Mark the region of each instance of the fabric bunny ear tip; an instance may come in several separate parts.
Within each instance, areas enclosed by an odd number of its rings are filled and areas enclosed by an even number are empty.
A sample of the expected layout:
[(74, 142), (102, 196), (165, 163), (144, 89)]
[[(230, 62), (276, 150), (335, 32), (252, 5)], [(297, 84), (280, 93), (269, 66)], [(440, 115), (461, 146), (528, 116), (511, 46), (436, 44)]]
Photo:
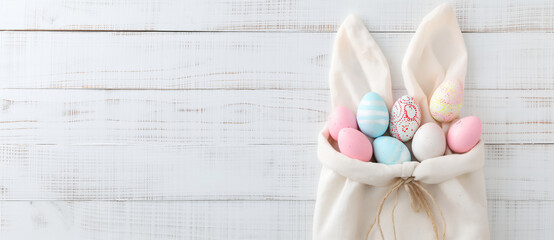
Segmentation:
[(390, 80), (390, 73), (388, 64), (383, 54), (362, 21), (354, 15), (349, 15), (341, 25), (336, 34), (329, 73), (329, 84), (331, 95), (332, 105), (335, 107), (340, 105), (345, 106), (354, 112), (356, 112), (359, 102), (366, 93), (372, 91), (378, 93), (385, 101), (387, 107), (392, 106), (392, 94)]
[[(450, 3), (443, 3), (437, 7), (423, 19), (417, 31), (419, 31), (423, 34), (436, 35), (451, 36), (449, 40), (450, 42), (451, 51), (456, 53), (457, 58), (450, 65), (462, 66), (464, 67), (455, 68), (462, 72), (448, 72), (446, 78), (455, 78), (464, 83), (467, 64), (467, 52), (465, 43), (456, 16), (455, 12)], [(447, 41), (447, 39), (442, 39), (442, 41)]]
[(345, 19), (343, 22), (354, 21), (359, 21), (359, 18), (354, 14), (349, 14)]
[(365, 26), (360, 18), (353, 14), (349, 14), (345, 19), (341, 25), (339, 30), (337, 31), (339, 32), (345, 28), (347, 27), (354, 28), (365, 28)]
[(451, 15), (455, 15), (454, 11), (450, 3), (446, 2), (444, 3), (443, 3), (433, 9), (427, 16), (432, 16), (438, 14)]
[[(428, 14), (424, 17), (420, 25), (419, 25), (418, 31), (422, 31), (419, 28), (423, 27), (424, 26), (429, 26), (428, 22), (436, 22), (436, 24), (449, 24), (453, 22), (457, 24), (457, 21), (456, 16), (454, 10), (450, 4), (451, 3), (444, 3), (440, 5), (439, 5)], [(430, 25), (433, 26), (435, 25)]]

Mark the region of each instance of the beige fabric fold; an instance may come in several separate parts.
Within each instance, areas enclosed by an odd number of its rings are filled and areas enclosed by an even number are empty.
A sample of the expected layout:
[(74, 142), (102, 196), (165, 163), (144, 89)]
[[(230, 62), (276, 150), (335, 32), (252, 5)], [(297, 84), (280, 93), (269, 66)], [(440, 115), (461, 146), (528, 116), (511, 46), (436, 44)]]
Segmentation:
[[(447, 150), (447, 155), (426, 160), (420, 163), (416, 161), (395, 165), (386, 165), (372, 162), (368, 163), (349, 158), (337, 151), (325, 127), (318, 136), (318, 157), (322, 165), (314, 214), (313, 239), (331, 239), (335, 240), (364, 239), (371, 223), (371, 219), (375, 218), (380, 202), (398, 179), (412, 177), (433, 196), (443, 213), (447, 224), (446, 239), (489, 239), (485, 186), (482, 170), (484, 163), (484, 144), (481, 140), (472, 150), (463, 154), (453, 154)], [(405, 86), (409, 94), (415, 97), (422, 109), (423, 123), (434, 121), (428, 111), (428, 102), (434, 90), (447, 78), (454, 77), (463, 83), (467, 66), (467, 55), (464, 41), (452, 9), (449, 5), (443, 4), (435, 9), (424, 18), (408, 47), (402, 66), (402, 70)], [(393, 102), (389, 66), (382, 52), (361, 21), (354, 16), (349, 16), (341, 26), (337, 33), (330, 70), (330, 86), (332, 106), (345, 105), (355, 112), (359, 101), (366, 92), (373, 91), (380, 93), (390, 110)], [(411, 209), (408, 193), (399, 190), (398, 203), (394, 215), (397, 239), (435, 239), (435, 233), (427, 215), (422, 211), (416, 213)], [(384, 204), (381, 216), (380, 220), (385, 239), (394, 239), (390, 213), (392, 209), (394, 200)], [(381, 239), (379, 231), (372, 231), (369, 235), (369, 239)], [(443, 124), (443, 129), (447, 131), (449, 124)], [(441, 227), (440, 236), (445, 232)], [(434, 215), (439, 216), (435, 208)]]
[(377, 92), (384, 100), (389, 110), (393, 104), (391, 88), (390, 73), (388, 63), (376, 42), (373, 39), (363, 24), (357, 17), (350, 14), (338, 30), (335, 41), (330, 71), (330, 84), (331, 98), (333, 106), (343, 105), (355, 112), (358, 104), (365, 93), (372, 91)]

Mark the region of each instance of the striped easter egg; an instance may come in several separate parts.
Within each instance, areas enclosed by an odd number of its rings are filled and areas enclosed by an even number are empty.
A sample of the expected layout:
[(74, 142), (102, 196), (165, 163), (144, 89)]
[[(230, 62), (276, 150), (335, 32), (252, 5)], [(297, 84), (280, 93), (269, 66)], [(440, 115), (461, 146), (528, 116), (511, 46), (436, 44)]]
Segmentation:
[(389, 115), (387, 107), (383, 99), (376, 92), (370, 92), (365, 94), (362, 99), (358, 106), (357, 113), (357, 119), (358, 125), (361, 131), (366, 135), (370, 137), (374, 138), (378, 137), (382, 135), (386, 132), (389, 122)]

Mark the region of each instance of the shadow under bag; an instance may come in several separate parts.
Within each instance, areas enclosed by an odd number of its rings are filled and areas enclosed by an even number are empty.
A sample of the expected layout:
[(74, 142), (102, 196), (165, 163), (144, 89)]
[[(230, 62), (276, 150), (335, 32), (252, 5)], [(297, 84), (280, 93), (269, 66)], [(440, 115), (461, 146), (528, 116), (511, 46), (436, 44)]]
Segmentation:
[[(393, 165), (361, 161), (347, 157), (336, 150), (334, 140), (329, 137), (328, 129), (324, 128), (318, 136), (318, 157), (322, 165), (313, 222), (313, 239), (320, 240), (403, 239), (418, 240), (443, 239), (456, 240), (472, 240), (489, 239), (485, 185), (482, 169), (484, 165), (484, 144), (481, 140), (473, 149), (463, 154), (453, 154), (448, 148), (445, 155), (420, 162), (414, 161)], [(430, 116), (428, 103), (434, 90), (446, 79), (455, 79), (464, 84), (467, 66), (467, 53), (464, 41), (453, 10), (447, 3), (435, 9), (423, 19), (408, 47), (402, 65), (402, 73), (407, 94), (415, 98), (422, 111), (422, 124), (436, 121)], [(349, 16), (337, 31), (330, 70), (330, 89), (333, 108), (342, 104), (354, 112), (363, 95), (370, 91), (378, 93), (384, 100), (390, 112), (393, 102), (389, 66), (382, 52), (361, 21), (353, 16)], [(446, 133), (451, 123), (436, 122)]]

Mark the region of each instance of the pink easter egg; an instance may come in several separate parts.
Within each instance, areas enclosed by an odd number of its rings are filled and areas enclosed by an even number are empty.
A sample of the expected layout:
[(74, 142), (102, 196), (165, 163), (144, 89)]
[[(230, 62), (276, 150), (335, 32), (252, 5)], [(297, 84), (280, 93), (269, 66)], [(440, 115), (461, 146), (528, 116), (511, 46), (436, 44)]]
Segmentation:
[(331, 113), (329, 118), (328, 125), (329, 132), (332, 138), (336, 141), (338, 141), (338, 135), (341, 129), (346, 128), (350, 128), (357, 129), (357, 125), (356, 116), (351, 110), (346, 107), (342, 106), (337, 106)]
[(391, 111), (390, 123), (389, 129), (391, 136), (403, 142), (406, 142), (412, 139), (421, 122), (421, 111), (419, 106), (414, 98), (410, 96), (405, 95), (400, 98), (395, 102)]
[(460, 153), (464, 153), (470, 150), (479, 142), (482, 128), (480, 119), (475, 116), (469, 116), (458, 120), (451, 126), (447, 134), (447, 143), (449, 147), (453, 152)]
[(359, 161), (369, 162), (371, 158), (373, 153), (373, 149), (371, 143), (365, 134), (355, 129), (351, 128), (344, 128), (339, 132), (338, 141), (338, 145), (341, 153), (351, 158), (361, 160)]

